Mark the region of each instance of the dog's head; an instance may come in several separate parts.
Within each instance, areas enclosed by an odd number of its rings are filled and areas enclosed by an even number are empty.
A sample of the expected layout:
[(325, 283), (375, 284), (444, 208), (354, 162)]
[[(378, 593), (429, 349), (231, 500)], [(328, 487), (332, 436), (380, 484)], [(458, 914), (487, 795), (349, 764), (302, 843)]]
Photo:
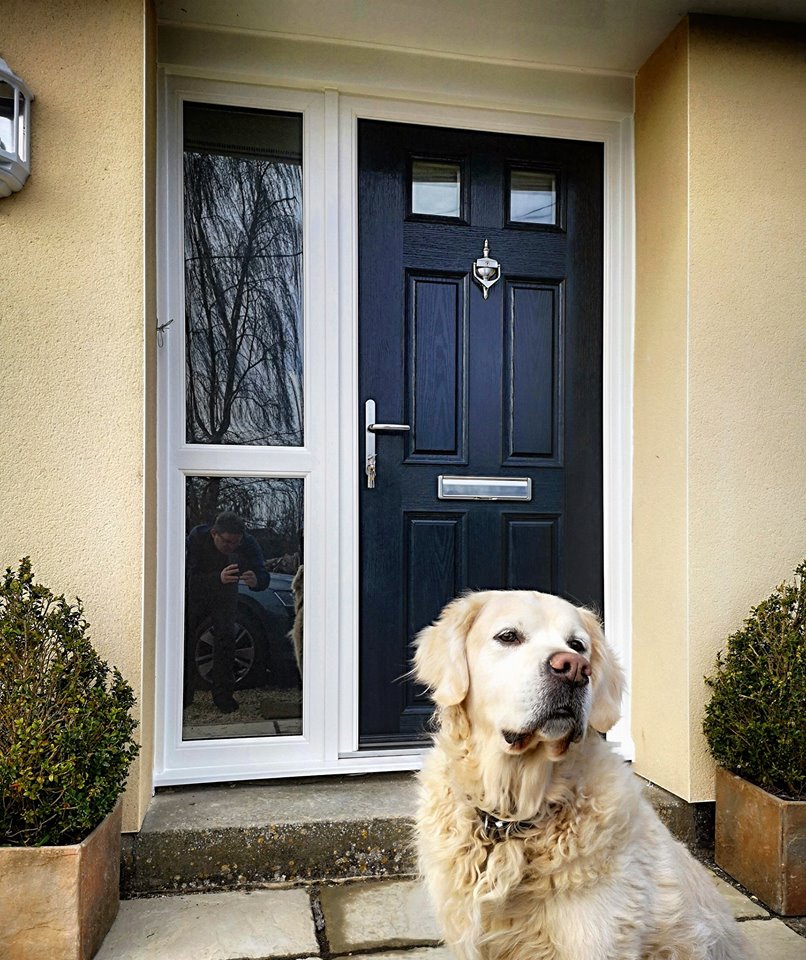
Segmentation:
[(553, 745), (556, 758), (562, 755), (570, 742), (580, 738), (588, 725), (603, 733), (618, 721), (624, 676), (606, 641), (596, 615), (552, 595), (528, 591), (490, 591), (469, 594), (449, 603), (435, 623), (418, 635), (414, 671), (418, 680), (429, 688), (438, 707), (448, 707), (463, 704), (472, 726), (498, 741), (504, 753), (523, 754), (543, 741)]

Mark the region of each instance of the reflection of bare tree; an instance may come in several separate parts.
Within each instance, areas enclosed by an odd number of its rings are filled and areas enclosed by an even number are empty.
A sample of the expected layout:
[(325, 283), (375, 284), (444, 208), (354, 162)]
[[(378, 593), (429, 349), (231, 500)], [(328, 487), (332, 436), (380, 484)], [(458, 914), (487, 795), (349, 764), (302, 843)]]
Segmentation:
[[(303, 480), (298, 478), (204, 477), (188, 477), (187, 482), (187, 530), (200, 523), (211, 523), (219, 512), (232, 509), (245, 521), (249, 529), (259, 540), (272, 541), (271, 548), (276, 549), (279, 543), (282, 552), (292, 549), (298, 550), (303, 524)], [(268, 548), (269, 543), (260, 543)]]
[(185, 151), (185, 177), (187, 408), (187, 441), (191, 443), (298, 445), (302, 444), (301, 269), (301, 169), (298, 164), (260, 158), (244, 158), (204, 152)]

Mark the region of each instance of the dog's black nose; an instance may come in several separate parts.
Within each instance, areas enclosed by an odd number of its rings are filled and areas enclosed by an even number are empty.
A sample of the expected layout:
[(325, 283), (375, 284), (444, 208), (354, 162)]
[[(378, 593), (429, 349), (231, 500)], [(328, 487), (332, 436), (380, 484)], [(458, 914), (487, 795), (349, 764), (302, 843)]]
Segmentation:
[(551, 672), (573, 684), (582, 685), (586, 684), (591, 674), (591, 667), (589, 661), (583, 656), (577, 653), (569, 651), (561, 651), (549, 658), (548, 663)]

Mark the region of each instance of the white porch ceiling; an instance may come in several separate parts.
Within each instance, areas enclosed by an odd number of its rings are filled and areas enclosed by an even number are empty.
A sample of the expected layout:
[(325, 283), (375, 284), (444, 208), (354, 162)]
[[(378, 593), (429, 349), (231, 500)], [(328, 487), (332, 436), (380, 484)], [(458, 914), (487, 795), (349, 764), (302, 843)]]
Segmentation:
[(692, 0), (692, 7), (684, 0), (228, 0), (155, 0), (160, 22), (203, 26), (401, 50), (424, 51), (438, 55), (505, 62), (518, 65), (553, 66), (589, 71), (634, 74), (687, 12), (788, 21), (806, 21), (805, 0)]

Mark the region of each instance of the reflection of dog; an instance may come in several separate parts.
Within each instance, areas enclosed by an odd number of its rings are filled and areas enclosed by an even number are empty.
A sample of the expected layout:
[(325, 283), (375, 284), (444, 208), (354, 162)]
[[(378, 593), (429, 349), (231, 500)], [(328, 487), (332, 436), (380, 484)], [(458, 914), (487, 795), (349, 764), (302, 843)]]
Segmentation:
[(437, 622), (418, 635), (414, 673), (432, 692), (438, 711), (439, 731), (420, 777), (421, 799), (417, 822), (419, 861), (449, 943), (462, 960), (746, 960), (753, 954), (704, 870), (666, 830), (641, 792), (636, 778), (599, 735), (618, 720), (623, 678), (594, 615), (551, 595), (522, 591), (492, 591), (468, 595), (449, 604)]
[(300, 676), (302, 678), (303, 660), (303, 605), (304, 583), (304, 567), (300, 564), (292, 582), (292, 590), (294, 598), (295, 617), (292, 629), (288, 635), (293, 644), (294, 652)]

